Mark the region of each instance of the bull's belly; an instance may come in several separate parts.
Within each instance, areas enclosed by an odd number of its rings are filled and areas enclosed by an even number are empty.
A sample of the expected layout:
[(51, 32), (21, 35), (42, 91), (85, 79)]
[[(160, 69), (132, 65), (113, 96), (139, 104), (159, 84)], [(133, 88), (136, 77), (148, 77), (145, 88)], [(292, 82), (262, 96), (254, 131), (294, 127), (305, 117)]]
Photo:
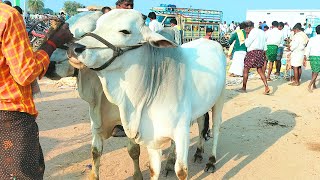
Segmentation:
[(153, 116), (154, 117), (143, 119), (141, 122), (139, 129), (139, 133), (135, 140), (138, 144), (154, 149), (161, 149), (168, 145), (169, 141), (174, 139), (177, 132), (177, 129), (186, 129), (186, 132), (189, 133), (189, 129), (191, 121), (191, 118), (185, 118), (187, 119), (178, 118), (179, 114), (172, 116), (171, 116), (167, 114), (162, 114), (161, 116), (162, 111), (157, 112), (159, 113), (149, 113), (148, 117), (149, 116)]
[(225, 88), (225, 75), (220, 75), (222, 76), (217, 76), (215, 77), (198, 80), (196, 86), (193, 86), (192, 91), (191, 101), (192, 105), (192, 119), (194, 120), (198, 118), (210, 110), (221, 96), (222, 89)]

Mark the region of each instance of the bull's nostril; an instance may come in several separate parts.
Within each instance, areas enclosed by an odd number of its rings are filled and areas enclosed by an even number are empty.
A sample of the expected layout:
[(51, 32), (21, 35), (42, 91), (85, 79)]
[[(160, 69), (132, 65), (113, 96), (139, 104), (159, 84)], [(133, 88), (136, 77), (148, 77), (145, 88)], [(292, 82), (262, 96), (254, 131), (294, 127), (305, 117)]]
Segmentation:
[(85, 49), (86, 47), (81, 45), (81, 46), (75, 48), (74, 51), (77, 53), (82, 53)]

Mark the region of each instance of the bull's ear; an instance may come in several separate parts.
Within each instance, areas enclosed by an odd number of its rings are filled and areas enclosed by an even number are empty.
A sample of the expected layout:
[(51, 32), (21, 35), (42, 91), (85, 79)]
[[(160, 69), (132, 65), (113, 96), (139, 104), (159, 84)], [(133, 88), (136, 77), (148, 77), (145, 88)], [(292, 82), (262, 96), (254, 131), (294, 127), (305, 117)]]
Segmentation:
[(150, 31), (152, 30), (147, 30), (145, 36), (144, 36), (146, 41), (151, 45), (158, 48), (165, 48), (176, 47), (179, 46), (175, 43), (169, 40), (163, 36), (157, 33), (153, 32)]

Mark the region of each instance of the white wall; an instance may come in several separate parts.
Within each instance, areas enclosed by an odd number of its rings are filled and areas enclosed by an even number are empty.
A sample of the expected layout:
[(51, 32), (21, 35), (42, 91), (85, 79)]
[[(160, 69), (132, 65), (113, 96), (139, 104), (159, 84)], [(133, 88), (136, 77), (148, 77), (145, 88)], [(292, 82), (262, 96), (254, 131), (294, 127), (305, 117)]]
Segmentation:
[(260, 22), (266, 21), (267, 25), (271, 26), (272, 21), (287, 22), (288, 22), (289, 26), (292, 28), (295, 24), (300, 22), (303, 25), (305, 22), (307, 17), (310, 16), (320, 17), (320, 10), (248, 10), (247, 13), (246, 19), (249, 20), (253, 21), (255, 24), (255, 26), (258, 26), (259, 22), (262, 21)]

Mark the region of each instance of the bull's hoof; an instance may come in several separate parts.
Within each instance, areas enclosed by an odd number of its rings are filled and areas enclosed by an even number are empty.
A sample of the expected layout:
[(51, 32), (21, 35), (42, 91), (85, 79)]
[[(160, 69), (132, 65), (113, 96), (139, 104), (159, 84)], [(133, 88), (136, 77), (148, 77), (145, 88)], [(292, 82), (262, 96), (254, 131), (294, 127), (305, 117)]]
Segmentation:
[[(215, 170), (215, 165), (211, 163), (207, 163), (205, 168), (205, 172), (208, 172), (213, 173)], [(212, 169), (212, 170), (211, 171), (211, 169)]]
[(203, 159), (202, 152), (203, 154), (203, 150), (202, 150), (198, 148), (197, 149), (197, 150), (194, 156), (194, 163), (197, 162), (198, 159), (200, 163), (201, 163)]
[(200, 164), (201, 163), (203, 159), (203, 156), (200, 154), (195, 154), (194, 157), (194, 163), (197, 162), (198, 159)]
[(143, 177), (141, 172), (136, 172), (135, 174), (134, 172), (133, 179), (136, 180), (143, 180)]
[(207, 172), (211, 172), (212, 174), (215, 170), (215, 166), (216, 160), (214, 156), (213, 156), (209, 158), (209, 161), (206, 165), (205, 169), (203, 169)]
[(99, 180), (99, 176), (98, 176), (92, 171), (91, 171), (89, 176), (89, 180)]

